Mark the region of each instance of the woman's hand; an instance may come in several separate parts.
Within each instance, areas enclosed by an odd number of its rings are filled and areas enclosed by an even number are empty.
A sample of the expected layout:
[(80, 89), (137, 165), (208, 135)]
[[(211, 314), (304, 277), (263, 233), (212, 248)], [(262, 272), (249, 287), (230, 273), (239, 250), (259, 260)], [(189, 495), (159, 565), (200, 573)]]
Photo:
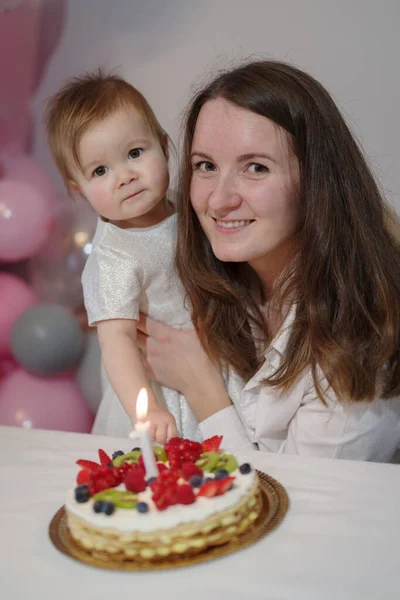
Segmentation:
[(219, 367), (213, 363), (204, 350), (194, 329), (177, 330), (169, 326), (151, 319), (142, 314), (137, 324), (137, 344), (142, 353), (144, 366), (148, 377), (171, 389), (176, 389), (184, 395), (198, 420), (200, 421), (231, 404)]

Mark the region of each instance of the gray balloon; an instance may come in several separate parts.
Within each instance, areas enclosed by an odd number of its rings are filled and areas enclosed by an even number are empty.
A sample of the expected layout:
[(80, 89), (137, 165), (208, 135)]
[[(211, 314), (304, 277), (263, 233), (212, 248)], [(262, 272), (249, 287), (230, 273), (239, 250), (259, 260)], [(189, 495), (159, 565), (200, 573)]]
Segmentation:
[(43, 303), (35, 306), (24, 312), (15, 323), (11, 333), (10, 345), (14, 359), (26, 370), (37, 375), (53, 375), (71, 368), (75, 366), (79, 359), (84, 345), (84, 335), (75, 316), (67, 309), (59, 305)]
[(76, 371), (76, 380), (79, 388), (93, 412), (96, 413), (102, 397), (101, 372), (101, 353), (96, 330), (86, 335), (85, 345), (83, 353)]

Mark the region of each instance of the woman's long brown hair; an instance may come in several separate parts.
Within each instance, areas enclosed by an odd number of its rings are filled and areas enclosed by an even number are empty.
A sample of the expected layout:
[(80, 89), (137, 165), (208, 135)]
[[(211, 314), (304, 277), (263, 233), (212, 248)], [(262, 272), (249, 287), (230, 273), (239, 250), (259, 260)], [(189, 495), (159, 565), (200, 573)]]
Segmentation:
[(400, 245), (387, 225), (387, 208), (362, 152), (329, 94), (320, 83), (304, 72), (287, 64), (273, 61), (260, 61), (247, 64), (221, 74), (195, 95), (187, 111), (178, 206), (179, 228), (177, 254), (177, 267), (192, 306), (192, 316), (201, 340), (210, 356), (229, 363), (247, 380), (261, 365), (253, 330), (258, 330), (265, 349), (272, 340), (259, 308), (264, 299), (260, 281), (247, 263), (221, 262), (215, 257), (190, 202), (190, 183), (192, 171), (190, 157), (192, 142), (199, 112), (207, 101), (220, 97), (234, 104), (270, 119), (288, 133), (300, 167), (300, 213), (298, 225), (296, 258), (281, 277), (274, 293), (274, 305), (282, 307), (289, 297), (296, 302), (296, 315), (281, 367), (263, 383), (283, 389), (289, 389), (305, 369), (310, 367), (319, 398), (323, 401), (325, 392), (320, 383), (320, 368), (341, 402), (371, 400), (375, 397), (389, 398), (400, 394), (399, 338), (400, 332)]

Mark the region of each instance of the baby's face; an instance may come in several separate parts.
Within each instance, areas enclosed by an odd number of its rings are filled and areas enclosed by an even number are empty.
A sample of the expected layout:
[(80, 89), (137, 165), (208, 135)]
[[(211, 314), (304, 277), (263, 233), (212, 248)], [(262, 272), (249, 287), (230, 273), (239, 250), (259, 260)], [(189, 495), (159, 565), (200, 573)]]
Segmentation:
[(165, 198), (169, 182), (167, 159), (157, 137), (153, 135), (145, 121), (137, 110), (132, 107), (122, 108), (88, 130), (80, 141), (78, 152), (82, 170), (76, 167), (72, 170), (73, 184), (89, 202), (97, 213), (103, 217), (124, 226), (149, 226), (159, 221), (160, 204)]

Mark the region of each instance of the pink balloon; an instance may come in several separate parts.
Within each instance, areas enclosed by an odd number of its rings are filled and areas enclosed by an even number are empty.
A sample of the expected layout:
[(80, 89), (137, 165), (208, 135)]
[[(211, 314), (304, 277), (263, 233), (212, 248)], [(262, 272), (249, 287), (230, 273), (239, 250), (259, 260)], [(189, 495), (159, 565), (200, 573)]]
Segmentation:
[(9, 343), (9, 338), (11, 330), (14, 324), (23, 312), (32, 306), (37, 303), (37, 297), (27, 284), (21, 278), (9, 273), (0, 273), (0, 356), (6, 356), (10, 354)]
[(17, 364), (15, 361), (11, 356), (11, 358), (7, 357), (2, 357), (4, 358), (0, 358), (0, 382), (19, 366)]
[(2, 179), (0, 183), (0, 260), (13, 262), (33, 256), (40, 248), (49, 233), (52, 219), (52, 212), (45, 197), (28, 184), (9, 179)]
[(28, 184), (44, 197), (51, 207), (57, 200), (57, 192), (55, 186), (50, 178), (44, 170), (30, 157), (21, 153), (10, 152), (8, 146), (0, 152), (0, 170), (3, 178), (10, 179)]
[(41, 378), (30, 374), (21, 369), (16, 369), (0, 385), (0, 424), (24, 428), (49, 429), (86, 433), (90, 432), (93, 421), (93, 415), (72, 378)]

